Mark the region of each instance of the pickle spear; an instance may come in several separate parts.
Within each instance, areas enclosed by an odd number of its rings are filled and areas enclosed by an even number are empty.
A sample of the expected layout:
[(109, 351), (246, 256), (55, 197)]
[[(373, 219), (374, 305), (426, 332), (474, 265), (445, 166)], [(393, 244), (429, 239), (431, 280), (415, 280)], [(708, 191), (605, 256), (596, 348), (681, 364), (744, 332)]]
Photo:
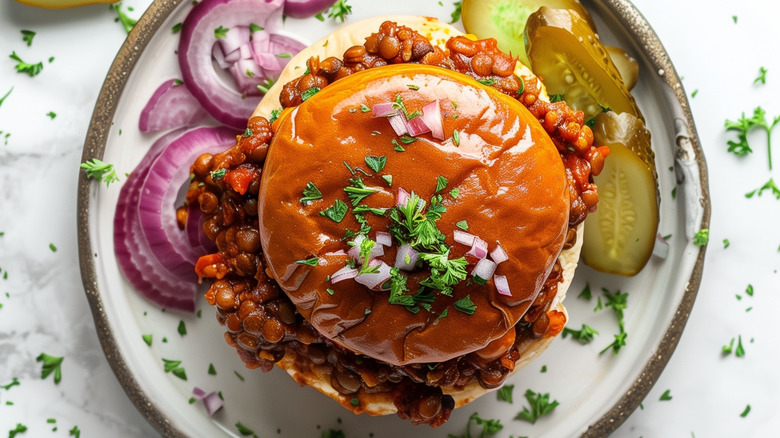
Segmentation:
[(570, 107), (585, 112), (585, 120), (590, 120), (607, 108), (618, 113), (629, 113), (641, 119), (641, 114), (623, 81), (605, 46), (601, 43), (587, 21), (569, 10), (542, 7), (528, 18), (525, 30), (528, 54), (533, 72), (541, 77), (550, 95), (561, 95)]
[(644, 267), (651, 255), (655, 243), (658, 226), (658, 194), (656, 182), (657, 177), (653, 152), (650, 147), (650, 134), (643, 121), (628, 113), (605, 112), (596, 116), (594, 127), (594, 144), (605, 145), (610, 148), (610, 154), (601, 173), (593, 179), (598, 187), (599, 201), (597, 211), (589, 215), (585, 221), (584, 238), (582, 257), (585, 263), (598, 271), (627, 276), (635, 275)]

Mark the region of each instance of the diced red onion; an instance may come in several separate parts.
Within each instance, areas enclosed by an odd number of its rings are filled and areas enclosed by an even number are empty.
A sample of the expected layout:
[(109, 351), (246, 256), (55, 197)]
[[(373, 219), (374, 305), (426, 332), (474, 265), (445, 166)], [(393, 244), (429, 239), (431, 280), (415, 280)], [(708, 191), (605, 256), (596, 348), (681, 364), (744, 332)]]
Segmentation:
[(389, 116), (388, 120), (392, 128), (398, 137), (408, 133), (408, 129), (407, 125), (406, 118), (403, 114), (395, 114), (397, 115)]
[(495, 272), (497, 264), (489, 259), (483, 258), (478, 261), (476, 265), (472, 271), (472, 276), (479, 277), (480, 279), (487, 280), (491, 278)]
[(475, 237), (474, 242), (471, 248), (465, 255), (467, 256), (471, 256), (475, 257), (479, 259), (484, 259), (487, 255), (488, 251), (488, 246), (487, 242), (476, 236)]
[(407, 122), (407, 126), (409, 135), (415, 137), (420, 135), (431, 131), (431, 129), (427, 126), (422, 117), (418, 116), (413, 118)]
[(493, 281), (497, 291), (500, 295), (510, 296), (512, 295), (509, 286), (506, 276), (497, 274), (493, 276)]
[(384, 262), (380, 262), (379, 267), (379, 271), (375, 273), (368, 273), (360, 274), (355, 277), (355, 281), (365, 286), (370, 289), (377, 289), (386, 281), (390, 278), (390, 271), (391, 267)]
[(500, 244), (499, 242), (496, 247), (490, 254), (491, 258), (497, 265), (507, 260), (508, 260), (508, 256), (506, 252)]
[[(396, 256), (395, 267), (402, 270), (409, 271), (414, 270), (416, 264), (419, 258), (418, 252), (412, 248), (410, 244), (405, 244), (400, 246)], [(407, 264), (407, 256), (409, 261)]]
[(652, 253), (654, 257), (655, 256), (662, 259), (666, 259), (668, 257), (670, 246), (668, 242), (658, 233), (655, 242)]
[(402, 206), (400, 207), (406, 206), (411, 196), (410, 193), (401, 187), (399, 187), (396, 199), (396, 206)]
[(253, 59), (253, 53), (248, 41), (241, 45), (239, 49), (240, 57), (241, 60), (249, 60)]
[(217, 392), (210, 392), (203, 400), (203, 402), (209, 415), (212, 415), (222, 408), (224, 404), (224, 402)]
[(229, 63), (231, 65), (241, 59), (241, 55), (239, 49), (237, 49), (231, 52), (222, 52), (225, 53), (224, 58), (225, 62)]
[(358, 275), (359, 270), (355, 268), (351, 268), (346, 266), (331, 274), (331, 283), (335, 284), (341, 281), (354, 278)]
[(453, 230), (453, 237), (456, 242), (468, 246), (473, 246), (476, 238), (476, 236), (470, 233), (457, 229)]
[(201, 400), (206, 397), (207, 393), (202, 389), (198, 387), (194, 387), (192, 393), (193, 397), (198, 400)]
[(195, 125), (206, 117), (207, 113), (200, 105), (187, 88), (174, 78), (165, 82), (158, 87), (141, 112), (139, 120), (139, 129), (143, 132), (153, 132), (191, 126)]
[(323, 12), (335, 3), (336, 0), (285, 0), (284, 13), (287, 17), (301, 18), (309, 18)]
[(225, 60), (225, 55), (220, 46), (215, 44), (212, 48), (212, 56), (213, 58), (221, 69), (226, 70), (232, 65)]
[(377, 117), (385, 117), (397, 115), (399, 111), (394, 108), (395, 103), (391, 102), (386, 102), (382, 103), (375, 104), (372, 108), (372, 116), (376, 118)]
[(249, 41), (250, 31), (248, 26), (237, 25), (239, 26), (234, 26), (228, 29), (223, 38), (218, 38), (217, 42), (220, 46), (225, 54), (229, 54), (239, 49), (244, 43)]
[[(362, 234), (355, 237), (354, 241), (354, 246), (351, 247), (347, 253), (352, 259), (356, 260), (358, 264), (363, 264), (364, 260), (360, 256), (360, 248), (363, 241), (366, 237)], [(373, 259), (380, 256), (384, 255), (384, 246), (375, 244), (369, 254), (369, 260)]]
[(271, 71), (277, 71), (281, 69), (279, 62), (279, 58), (275, 55), (270, 53), (260, 53), (255, 55), (255, 61), (259, 67), (260, 67), (264, 70)]
[(260, 90), (256, 86), (262, 84), (266, 81), (265, 74), (253, 60), (240, 59), (228, 69), (236, 82), (237, 89), (248, 96), (252, 96), (261, 94)]
[(439, 102), (440, 101), (436, 100), (422, 107), (422, 115), (421, 117), (425, 124), (430, 130), (432, 137), (439, 140), (443, 140), (445, 139), (443, 127), (443, 119)]
[(392, 236), (390, 233), (382, 231), (377, 231), (376, 234), (375, 239), (377, 244), (385, 246), (392, 246)]
[[(292, 57), (302, 50), (308, 46), (297, 40), (282, 34), (272, 33), (269, 39), (269, 52), (275, 56), (280, 70), (288, 64)], [(292, 56), (291, 57), (281, 58), (276, 55), (285, 54), (286, 53)]]

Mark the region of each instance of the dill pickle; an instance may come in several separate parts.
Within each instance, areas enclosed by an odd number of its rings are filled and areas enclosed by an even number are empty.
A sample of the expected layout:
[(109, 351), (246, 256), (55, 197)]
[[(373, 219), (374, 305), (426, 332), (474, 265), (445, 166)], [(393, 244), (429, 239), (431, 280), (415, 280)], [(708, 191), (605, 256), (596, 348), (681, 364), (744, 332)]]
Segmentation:
[(578, 0), (462, 0), (462, 22), (467, 33), (471, 33), (482, 39), (487, 38), (495, 38), (499, 49), (513, 56), (517, 56), (522, 63), (530, 67), (526, 51), (523, 33), (529, 16), (543, 6), (572, 10), (586, 20), (594, 30), (595, 24), (591, 16)]
[(611, 46), (605, 46), (625, 85), (628, 90), (632, 90), (638, 81), (639, 69), (638, 63), (634, 57), (624, 50), (620, 48)]
[(533, 72), (541, 77), (550, 95), (561, 95), (570, 107), (584, 111), (586, 120), (592, 119), (606, 107), (618, 113), (629, 113), (642, 120), (641, 114), (633, 98), (627, 89), (609, 53), (587, 21), (569, 10), (542, 7), (528, 18), (525, 30), (528, 54)]
[(654, 154), (651, 148), (650, 134), (643, 121), (628, 113), (605, 112), (596, 116), (594, 127), (594, 144), (605, 145), (611, 149), (601, 174), (593, 178), (598, 187), (599, 199), (597, 211), (589, 215), (585, 221), (584, 238), (582, 258), (587, 265), (601, 272), (629, 276), (637, 274), (649, 260), (655, 243), (659, 219), (658, 207), (659, 202)]

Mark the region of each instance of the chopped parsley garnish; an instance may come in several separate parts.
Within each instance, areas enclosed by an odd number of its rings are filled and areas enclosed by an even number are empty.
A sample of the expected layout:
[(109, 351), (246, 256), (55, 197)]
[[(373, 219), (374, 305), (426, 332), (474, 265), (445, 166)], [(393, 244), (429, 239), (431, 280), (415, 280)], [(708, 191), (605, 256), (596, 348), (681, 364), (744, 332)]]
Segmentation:
[[(440, 291), (445, 295), (451, 295), (453, 286), (459, 282), (465, 280), (467, 276), (466, 267), (469, 264), (463, 256), (457, 259), (449, 259), (449, 249), (441, 253), (420, 253), (419, 257), (430, 264), (431, 275), (418, 284)], [(465, 310), (457, 309), (465, 312)]]
[(182, 336), (186, 335), (187, 333), (187, 331), (185, 323), (183, 320), (180, 320), (177, 329), (178, 333)]
[(572, 335), (573, 338), (583, 344), (589, 343), (594, 339), (594, 335), (599, 335), (599, 332), (594, 329), (586, 324), (582, 324), (582, 328), (578, 330), (571, 329), (567, 327), (563, 328), (562, 337), (565, 338), (569, 335)]
[(578, 298), (581, 298), (586, 300), (590, 300), (592, 297), (592, 293), (588, 282), (578, 296)]
[(387, 160), (386, 156), (374, 156), (370, 155), (365, 157), (365, 161), (369, 168), (370, 168), (377, 173), (383, 170), (386, 164)]
[(29, 30), (21, 30), (22, 38), (23, 41), (26, 42), (28, 47), (31, 46), (33, 39), (36, 34), (36, 32)]
[(768, 71), (765, 67), (761, 66), (759, 70), (759, 75), (752, 83), (756, 83), (760, 82), (762, 84), (766, 84), (766, 75)]
[(4, 385), (0, 385), (0, 389), (1, 388), (7, 391), (11, 388), (15, 386), (20, 386), (20, 383), (18, 379), (19, 378), (13, 377), (11, 382), (8, 384)]
[(738, 337), (737, 346), (734, 353), (736, 357), (741, 358), (739, 357), (744, 357), (745, 353), (744, 347), (742, 343), (741, 336), (740, 334)]
[(289, 58), (293, 57), (292, 56), (290, 53), (284, 52), (286, 53), (280, 53), (275, 55), (276, 57), (284, 59)]
[(220, 39), (225, 38), (227, 33), (229, 29), (224, 27), (220, 25), (220, 26), (215, 29), (214, 30), (214, 34), (216, 39)]
[(25, 63), (13, 50), (12, 53), (9, 57), (17, 62), (15, 68), (18, 73), (25, 73), (32, 77), (36, 76), (42, 71), (43, 67), (42, 61), (35, 64)]
[(250, 32), (253, 33), (259, 31), (263, 31), (264, 29), (263, 27), (258, 25), (254, 23), (250, 23)]
[(49, 243), (49, 248), (52, 252), (56, 252), (57, 251), (57, 247), (52, 243)]
[(437, 179), (437, 184), (436, 188), (435, 193), (437, 193), (445, 189), (448, 183), (448, 179), (443, 176), (438, 176)]
[(736, 121), (725, 120), (725, 126), (727, 131), (737, 131), (737, 141), (729, 140), (728, 143), (729, 146), (728, 151), (740, 156), (753, 152), (748, 142), (747, 135), (750, 130), (757, 127), (765, 130), (767, 135), (767, 154), (770, 171), (772, 169), (771, 146), (771, 131), (780, 121), (780, 116), (776, 116), (772, 121), (771, 124), (766, 121), (766, 113), (762, 107), (759, 106), (754, 109), (754, 115), (750, 118), (746, 118), (744, 111), (740, 118)]
[[(137, 20), (129, 17), (123, 12), (120, 10), (121, 6), (121, 2), (114, 5), (110, 5), (110, 8), (116, 11), (118, 17), (113, 21), (120, 22), (127, 33), (131, 33), (130, 32), (137, 22)], [(128, 8), (128, 12), (132, 9)]]
[(216, 170), (210, 171), (210, 176), (214, 182), (220, 180), (225, 177), (227, 171), (225, 168), (221, 168)]
[(313, 257), (309, 259), (304, 259), (295, 261), (296, 264), (304, 264), (310, 266), (316, 266), (319, 262), (319, 258), (317, 257)]
[(321, 437), (322, 438), (346, 438), (346, 437), (345, 433), (341, 430), (328, 429), (330, 430), (322, 432)]
[(751, 406), (748, 404), (740, 415), (741, 418), (745, 418), (749, 413), (751, 410)]
[(321, 91), (320, 87), (315, 86), (308, 89), (301, 94), (301, 98), (303, 102), (307, 100), (316, 94), (320, 91)]
[(745, 292), (746, 292), (747, 295), (752, 296), (753, 296), (754, 292), (754, 287), (751, 285), (753, 284), (748, 284), (748, 285)]
[(550, 95), (550, 102), (553, 103), (560, 102), (564, 100), (564, 95), (562, 94), (554, 94)]
[[(622, 293), (618, 290), (614, 293), (612, 293), (606, 289), (602, 288), (603, 293), (606, 300), (605, 306), (613, 309), (617, 318), (619, 327), (619, 333), (614, 335), (614, 341), (599, 353), (602, 354), (611, 348), (614, 354), (618, 354), (621, 348), (626, 345), (626, 340), (627, 334), (625, 330), (624, 317), (623, 311), (627, 306), (628, 293)], [(599, 306), (601, 303), (600, 296), (599, 298)]]
[(761, 196), (763, 192), (767, 190), (771, 190), (771, 193), (778, 199), (780, 199), (780, 189), (771, 177), (766, 183), (759, 188), (745, 194), (745, 198), (751, 198), (756, 195)]
[(696, 246), (703, 246), (707, 244), (709, 240), (709, 230), (707, 229), (701, 229), (695, 233), (694, 238), (693, 244)]
[(457, 199), (459, 195), (459, 190), (458, 188), (454, 188), (448, 193), (455, 199)]
[(322, 198), (322, 194), (320, 190), (315, 186), (313, 182), (308, 182), (303, 190), (303, 197), (299, 199), (301, 203), (304, 204), (311, 201), (317, 200)]
[(81, 163), (80, 167), (86, 171), (87, 178), (105, 182), (107, 187), (113, 182), (118, 182), (119, 180), (113, 164), (105, 163), (95, 157), (92, 160)]
[(359, 259), (362, 263), (359, 274), (374, 273), (378, 272), (379, 266), (371, 267), (369, 261), (371, 252), (375, 246), (376, 242), (368, 237), (364, 237), (360, 244)]
[(49, 355), (45, 353), (41, 353), (36, 359), (37, 362), (42, 362), (41, 378), (46, 379), (50, 374), (54, 373), (53, 379), (55, 384), (58, 384), (61, 380), (61, 365), (65, 357), (58, 357)]
[(667, 401), (672, 400), (672, 395), (671, 397), (670, 389), (668, 389), (660, 396), (659, 401)]
[(80, 438), (80, 430), (77, 425), (74, 425), (69, 431), (69, 436), (72, 436), (76, 438)]
[(350, 186), (345, 187), (344, 189), (353, 206), (357, 206), (361, 202), (368, 196), (379, 191), (375, 189), (366, 188), (365, 184), (364, 184), (360, 175), (357, 175), (349, 180)]
[[(5, 95), (4, 94), (2, 98), (0, 98), (0, 105), (1, 107), (3, 103), (6, 99), (11, 93), (13, 91), (13, 87), (11, 87)], [(1, 134), (3, 132), (1, 131), (0, 131)]]
[(469, 315), (473, 315), (476, 311), (477, 307), (473, 302), (470, 297), (470, 295), (468, 295), (456, 301), (454, 304), (455, 309)]
[(393, 176), (391, 175), (383, 175), (382, 178), (388, 185), (388, 186), (392, 186), (393, 178)]
[(234, 373), (239, 380), (243, 382), (245, 379), (241, 374), (234, 370)]
[(184, 23), (180, 22), (175, 24), (174, 24), (171, 29), (172, 33), (175, 34), (179, 33), (181, 31), (182, 25)]
[(494, 435), (503, 429), (503, 425), (501, 424), (499, 419), (484, 419), (480, 417), (476, 411), (469, 418), (466, 428), (465, 434), (461, 435), (456, 435), (448, 434), (448, 438), (472, 438), (471, 431), (471, 425), (472, 421), (478, 426), (483, 427), (478, 437), (483, 438)]
[(729, 344), (722, 347), (721, 353), (725, 356), (731, 354), (733, 350), (735, 339), (736, 338), (732, 338)]
[(455, 129), (452, 136), (453, 142), (456, 145), (454, 146), (459, 146), (460, 144), (460, 135), (457, 129)]
[(54, 120), (56, 118), (57, 114), (52, 111), (51, 111), (46, 114), (50, 119)]
[(367, 105), (363, 104), (361, 104), (360, 107), (361, 112), (366, 113), (371, 111), (371, 110)]
[(495, 79), (489, 78), (485, 79), (479, 79), (478, 82), (482, 84), (487, 86), (491, 86), (495, 84), (496, 83)]
[(235, 426), (239, 433), (243, 436), (255, 435), (253, 431), (244, 425), (243, 425), (240, 421), (235, 424)]
[(17, 423), (16, 427), (13, 429), (9, 431), (9, 433), (8, 438), (15, 438), (17, 434), (23, 433), (27, 431), (27, 427), (21, 423)]
[(402, 135), (404, 136), (399, 137), (399, 139), (403, 144), (407, 145), (417, 141), (417, 138), (408, 136), (406, 135)]
[(504, 401), (509, 403), (513, 403), (513, 394), (514, 384), (506, 384), (497, 390), (497, 401)]
[(216, 375), (217, 373), (215, 368), (213, 364), (214, 363), (210, 363), (208, 369), (208, 374), (211, 375)]
[(465, 231), (468, 231), (469, 227), (468, 224), (466, 220), (462, 220), (458, 222), (457, 221), (456, 226), (459, 228)]
[(549, 414), (560, 404), (554, 400), (550, 403), (550, 397), (549, 393), (537, 393), (530, 389), (528, 389), (525, 394), (526, 399), (530, 405), (530, 408), (524, 407), (523, 411), (517, 414), (516, 418), (514, 419), (527, 421), (533, 423), (539, 418)]
[(182, 361), (176, 360), (170, 360), (163, 358), (161, 359), (164, 363), (164, 371), (167, 373), (171, 373), (177, 377), (183, 380), (187, 380), (186, 372), (184, 368), (180, 366)]
[(151, 334), (143, 334), (142, 337), (143, 341), (149, 346), (152, 346), (153, 339), (153, 335)]
[[(266, 94), (267, 94), (269, 90), (275, 83), (276, 82), (272, 79), (266, 79), (264, 83), (263, 84), (259, 84), (258, 83), (257, 88), (261, 93)], [(273, 123), (273, 120), (269, 121)], [(272, 114), (273, 116), (273, 111)]]
[[(347, 0), (339, 0), (334, 4), (327, 10), (325, 12), (328, 18), (331, 18), (335, 21), (339, 21), (343, 23), (346, 17), (351, 14), (351, 6), (347, 4)], [(325, 21), (323, 13), (319, 13), (314, 17), (321, 21)]]
[(269, 119), (269, 123), (272, 123), (276, 121), (281, 114), (282, 110), (279, 108), (271, 111), (271, 118)]
[(320, 215), (324, 216), (332, 220), (337, 223), (340, 223), (344, 218), (349, 208), (347, 204), (340, 200), (336, 200), (332, 206), (320, 212)]
[(253, 131), (249, 128), (246, 128), (246, 129), (243, 135), (244, 138), (248, 138), (254, 135)]
[(407, 306), (407, 308), (414, 306), (416, 302), (414, 296), (410, 295), (404, 295), (404, 292), (408, 291), (407, 284), (407, 277), (400, 273), (400, 269), (393, 267), (390, 271), (391, 276), (390, 281), (391, 282), (390, 291), (389, 303), (399, 305)]
[(462, 6), (462, 1), (458, 1), (453, 3), (454, 8), (455, 8), (453, 12), (451, 14), (451, 22), (449, 23), (454, 23), (460, 20), (461, 16)]

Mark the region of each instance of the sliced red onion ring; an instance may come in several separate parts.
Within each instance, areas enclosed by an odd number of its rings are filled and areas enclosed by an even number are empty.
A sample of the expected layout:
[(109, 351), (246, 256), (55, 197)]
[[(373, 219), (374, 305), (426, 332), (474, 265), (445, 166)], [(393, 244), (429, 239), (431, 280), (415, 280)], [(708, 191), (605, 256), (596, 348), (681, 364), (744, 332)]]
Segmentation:
[[(495, 249), (490, 253), (490, 257), (497, 265), (507, 260), (508, 260), (508, 256), (506, 252), (500, 244), (499, 242)], [(485, 278), (487, 277), (482, 277)]]
[[(401, 270), (410, 271), (414, 270), (416, 264), (419, 258), (419, 253), (412, 248), (410, 244), (403, 244), (398, 250), (396, 257), (395, 265), (394, 266)], [(408, 264), (407, 261), (407, 255), (408, 257)]]
[(221, 49), (217, 44), (212, 47), (212, 57), (217, 63), (221, 69), (226, 70), (232, 65), (225, 59), (225, 55)]
[(188, 207), (188, 217), (186, 227), (186, 231), (190, 244), (198, 253), (205, 254), (214, 252), (217, 248), (215, 243), (207, 237), (203, 230), (203, 215), (200, 209), (195, 207)]
[(406, 119), (403, 114), (398, 114), (388, 117), (388, 120), (392, 128), (398, 137), (408, 133), (408, 129)]
[(335, 284), (341, 281), (354, 278), (358, 275), (359, 270), (355, 268), (351, 268), (346, 266), (340, 269), (332, 274), (331, 275), (331, 283)]
[(302, 18), (312, 17), (326, 10), (336, 2), (336, 0), (285, 0), (284, 13), (287, 17)]
[(217, 41), (213, 31), (220, 26), (230, 29), (234, 27), (253, 23), (262, 27), (269, 32), (276, 32), (282, 25), (283, 0), (213, 0), (197, 3), (183, 21), (178, 51), (179, 62), (186, 86), (203, 107), (217, 120), (236, 129), (243, 129), (261, 98), (253, 96), (246, 96), (224, 83), (214, 69), (211, 61), (212, 47)]
[(455, 242), (468, 246), (473, 246), (475, 241), (477, 237), (470, 233), (456, 229), (453, 232), (453, 237)]
[(465, 255), (467, 256), (471, 256), (475, 257), (479, 259), (484, 259), (487, 255), (488, 251), (488, 246), (487, 242), (476, 236), (475, 237), (474, 242), (471, 248)]
[(375, 240), (377, 244), (385, 246), (392, 246), (392, 236), (390, 233), (382, 231), (377, 231), (379, 232), (376, 232)]
[(665, 259), (668, 257), (670, 246), (668, 242), (658, 233), (656, 237), (655, 243), (652, 252), (653, 256), (663, 259)]
[(383, 103), (375, 104), (372, 108), (372, 116), (376, 118), (377, 117), (386, 117), (396, 115), (399, 113), (394, 107), (394, 102), (385, 102)]
[(425, 124), (430, 130), (432, 137), (439, 140), (444, 140), (443, 119), (439, 102), (440, 101), (436, 100), (422, 107), (422, 115), (421, 117)]
[(379, 267), (379, 271), (375, 273), (368, 273), (360, 274), (355, 277), (355, 281), (370, 289), (377, 289), (386, 281), (391, 277), (390, 273), (391, 267), (384, 262), (380, 262)]
[(142, 110), (139, 121), (139, 129), (143, 132), (153, 132), (192, 126), (203, 120), (208, 114), (200, 105), (187, 88), (179, 80), (171, 79), (160, 85)]
[(418, 116), (413, 118), (407, 122), (407, 126), (409, 135), (415, 137), (431, 131), (431, 130), (425, 123), (422, 118)]
[(503, 275), (493, 275), (493, 281), (498, 293), (502, 295), (508, 296), (512, 296), (509, 286), (507, 278)]
[(224, 402), (217, 392), (210, 392), (203, 400), (203, 402), (209, 415), (212, 415), (222, 408), (224, 404)]
[(489, 259), (483, 258), (478, 261), (476, 265), (472, 271), (472, 276), (478, 277), (483, 280), (487, 280), (491, 278), (495, 272), (497, 264)]

